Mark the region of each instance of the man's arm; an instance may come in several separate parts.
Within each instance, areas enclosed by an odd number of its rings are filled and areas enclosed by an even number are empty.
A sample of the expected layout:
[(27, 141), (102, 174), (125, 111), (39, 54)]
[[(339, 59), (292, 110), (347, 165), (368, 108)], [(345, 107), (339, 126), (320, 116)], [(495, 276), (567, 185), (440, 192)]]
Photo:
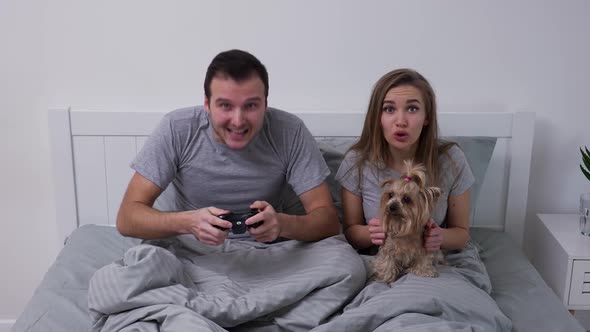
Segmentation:
[(281, 225), (280, 237), (305, 241), (316, 241), (338, 234), (340, 230), (336, 209), (333, 204), (331, 195), (328, 186), (326, 182), (322, 182), (320, 185), (300, 195), (299, 198), (305, 209), (306, 215), (296, 215), (278, 214), (278, 218)]
[(213, 245), (222, 243), (227, 233), (212, 226), (214, 224), (226, 228), (231, 227), (231, 223), (214, 217), (227, 211), (211, 207), (192, 211), (176, 212), (161, 212), (152, 207), (158, 196), (162, 193), (162, 189), (137, 172), (132, 177), (122, 201), (117, 218), (117, 228), (122, 235), (145, 239), (155, 239), (168, 237), (181, 234), (194, 234), (202, 242)]

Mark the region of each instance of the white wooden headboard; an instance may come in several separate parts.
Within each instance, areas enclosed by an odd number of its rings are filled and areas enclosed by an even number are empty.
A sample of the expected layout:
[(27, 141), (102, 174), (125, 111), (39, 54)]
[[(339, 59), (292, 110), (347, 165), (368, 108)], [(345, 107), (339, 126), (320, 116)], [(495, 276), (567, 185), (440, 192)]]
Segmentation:
[[(129, 164), (159, 121), (166, 112), (121, 112), (91, 111), (79, 109), (50, 110), (49, 119), (59, 244), (63, 245), (64, 239), (77, 227), (87, 224), (114, 225), (118, 208), (129, 180), (133, 173)], [(479, 194), (476, 226), (503, 229), (522, 247), (527, 205), (528, 189), (535, 116), (533, 112), (499, 113), (441, 113), (438, 118), (442, 136), (483, 136), (499, 138)], [(360, 134), (364, 120), (364, 113), (306, 113), (297, 113), (306, 124), (314, 136), (341, 137), (354, 137)]]

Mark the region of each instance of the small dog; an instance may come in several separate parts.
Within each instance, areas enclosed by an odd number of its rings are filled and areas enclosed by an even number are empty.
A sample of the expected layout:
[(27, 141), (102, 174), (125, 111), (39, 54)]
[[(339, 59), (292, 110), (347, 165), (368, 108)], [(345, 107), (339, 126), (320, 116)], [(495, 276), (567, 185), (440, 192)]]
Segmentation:
[(381, 199), (381, 221), (386, 233), (384, 243), (380, 248), (374, 261), (375, 279), (387, 283), (393, 282), (404, 273), (409, 272), (418, 276), (429, 277), (437, 277), (438, 273), (434, 264), (443, 262), (443, 256), (440, 250), (434, 253), (427, 252), (423, 245), (423, 231), (430, 218), (430, 214), (441, 194), (441, 190), (436, 187), (427, 187), (425, 180), (425, 168), (419, 164), (415, 164), (411, 161), (404, 161), (406, 172), (400, 179), (392, 179), (382, 182), (383, 191)]

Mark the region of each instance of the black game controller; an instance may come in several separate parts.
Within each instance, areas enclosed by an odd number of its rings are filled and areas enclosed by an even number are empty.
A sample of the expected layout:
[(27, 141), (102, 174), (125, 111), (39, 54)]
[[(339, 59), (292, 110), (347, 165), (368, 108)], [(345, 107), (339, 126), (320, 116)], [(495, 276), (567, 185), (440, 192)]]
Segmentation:
[[(259, 209), (250, 209), (249, 211), (239, 212), (232, 212), (224, 214), (217, 216), (219, 218), (231, 222), (232, 224), (231, 232), (234, 234), (242, 234), (246, 232), (248, 228), (255, 228), (261, 225), (264, 221), (261, 221), (251, 225), (246, 225), (245, 222), (247, 219), (259, 213)], [(215, 227), (226, 230), (225, 229), (219, 226), (214, 225)]]

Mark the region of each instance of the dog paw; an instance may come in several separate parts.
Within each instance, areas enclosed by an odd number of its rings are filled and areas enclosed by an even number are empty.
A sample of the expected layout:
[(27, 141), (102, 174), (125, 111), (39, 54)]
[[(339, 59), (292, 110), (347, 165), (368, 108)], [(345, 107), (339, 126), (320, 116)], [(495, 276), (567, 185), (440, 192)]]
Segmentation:
[(437, 278), (439, 275), (440, 274), (436, 271), (432, 271), (432, 272), (427, 274), (426, 277), (435, 278)]
[(410, 272), (417, 276), (424, 277), (435, 278), (439, 276), (439, 272), (433, 269), (425, 269), (427, 270), (421, 269), (411, 270)]

